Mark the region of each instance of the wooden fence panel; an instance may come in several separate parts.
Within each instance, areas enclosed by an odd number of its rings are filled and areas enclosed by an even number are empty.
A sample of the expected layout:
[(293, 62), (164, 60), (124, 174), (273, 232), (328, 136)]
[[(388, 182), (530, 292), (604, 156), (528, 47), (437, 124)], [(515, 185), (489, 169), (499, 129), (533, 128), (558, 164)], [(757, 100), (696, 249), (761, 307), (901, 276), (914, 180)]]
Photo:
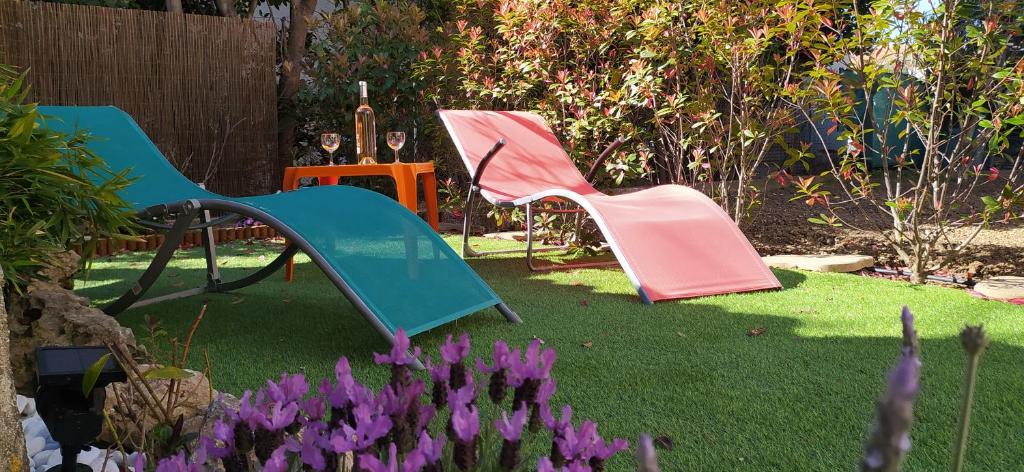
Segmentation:
[(211, 190), (229, 195), (265, 194), (279, 188), (281, 170), (276, 158), (277, 121), (274, 26), (268, 22), (207, 16), (50, 3), (0, 1), (0, 62), (29, 70), (30, 99), (46, 105), (115, 105), (130, 113), (173, 164), (195, 182), (205, 182)]

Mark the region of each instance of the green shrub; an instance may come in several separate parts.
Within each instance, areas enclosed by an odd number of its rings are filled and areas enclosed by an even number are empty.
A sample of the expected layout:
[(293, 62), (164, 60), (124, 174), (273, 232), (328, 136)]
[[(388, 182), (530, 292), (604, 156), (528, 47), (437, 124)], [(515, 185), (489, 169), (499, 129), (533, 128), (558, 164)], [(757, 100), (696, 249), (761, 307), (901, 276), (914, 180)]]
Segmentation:
[(379, 1), (358, 4), (323, 15), (312, 28), (315, 32), (310, 48), (313, 61), (307, 72), (311, 80), (301, 93), (302, 109), (305, 114), (305, 141), (314, 148), (319, 148), (319, 134), (326, 131), (340, 132), (345, 139), (336, 157), (346, 156), (349, 163), (355, 163), (354, 112), (359, 104), (358, 81), (368, 82), (369, 102), (375, 112), (378, 142), (378, 158), (383, 162), (389, 162), (391, 155), (383, 140), (388, 130), (406, 131), (407, 142), (402, 151), (403, 160), (430, 160), (433, 156), (425, 155), (418, 142), (426, 121), (432, 120), (428, 103), (420, 99), (419, 87), (411, 75), (411, 68), (419, 53), (428, 47), (428, 32), (422, 26), (426, 20), (424, 13), (415, 5), (401, 1), (394, 3)]
[(98, 237), (128, 234), (134, 227), (128, 206), (116, 193), (130, 183), (124, 174), (114, 174), (100, 158), (86, 148), (87, 140), (85, 134), (66, 135), (47, 128), (35, 104), (26, 103), (25, 74), (18, 75), (9, 67), (0, 66), (0, 265), (5, 279), (16, 288), (22, 285), (39, 269), (47, 265), (50, 253), (81, 245), (85, 257), (92, 254)]

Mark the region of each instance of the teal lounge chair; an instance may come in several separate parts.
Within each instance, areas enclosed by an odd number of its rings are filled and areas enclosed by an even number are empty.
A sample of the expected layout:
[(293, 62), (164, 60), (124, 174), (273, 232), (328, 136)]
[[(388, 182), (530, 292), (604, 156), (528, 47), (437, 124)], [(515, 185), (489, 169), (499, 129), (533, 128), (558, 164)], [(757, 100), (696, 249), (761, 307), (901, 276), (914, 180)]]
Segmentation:
[[(280, 269), (298, 250), (304, 251), (376, 330), (392, 344), (399, 327), (411, 336), (491, 306), (497, 308), (509, 321), (519, 323), (520, 319), (424, 221), (387, 196), (350, 186), (325, 186), (263, 196), (238, 198), (226, 197), (204, 190), (176, 171), (130, 116), (116, 107), (79, 107), (41, 106), (45, 126), (64, 131), (87, 130), (94, 138), (88, 146), (115, 171), (128, 170), (134, 181), (121, 196), (135, 208), (141, 225), (166, 233), (166, 240), (151, 263), (128, 292), (103, 309), (108, 314), (117, 314), (129, 308), (207, 292), (226, 292), (256, 283)], [(219, 275), (212, 226), (248, 216), (274, 228), (291, 242), (279, 256), (263, 268), (239, 280), (223, 281)], [(188, 230), (201, 229), (207, 266), (206, 286), (162, 296), (141, 299), (167, 265)], [(211, 211), (225, 215), (211, 219)]]

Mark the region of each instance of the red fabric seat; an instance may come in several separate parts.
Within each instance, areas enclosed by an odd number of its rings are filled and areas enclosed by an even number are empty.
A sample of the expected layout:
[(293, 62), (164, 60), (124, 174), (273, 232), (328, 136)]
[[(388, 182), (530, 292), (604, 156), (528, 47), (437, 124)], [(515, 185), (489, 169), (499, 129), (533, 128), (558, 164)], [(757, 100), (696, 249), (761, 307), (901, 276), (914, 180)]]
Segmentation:
[(601, 193), (588, 183), (569, 158), (553, 133), (540, 116), (526, 112), (444, 110), (439, 112), (467, 168), (472, 174), (488, 150), (502, 137), (507, 143), (490, 162), (480, 180), (480, 194), (492, 203), (502, 205), (522, 205), (549, 197), (557, 197), (576, 202), (589, 212), (602, 231), (619, 262), (642, 298), (649, 302), (709, 295), (779, 288), (780, 284), (736, 225), (718, 205), (699, 191), (681, 185), (664, 185), (629, 194), (611, 196)]

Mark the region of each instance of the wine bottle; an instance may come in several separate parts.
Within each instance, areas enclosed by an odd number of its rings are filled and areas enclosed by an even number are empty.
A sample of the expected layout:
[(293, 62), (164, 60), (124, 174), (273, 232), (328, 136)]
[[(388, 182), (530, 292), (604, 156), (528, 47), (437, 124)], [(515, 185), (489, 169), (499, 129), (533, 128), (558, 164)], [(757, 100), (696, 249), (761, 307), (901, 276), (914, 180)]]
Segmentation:
[(360, 104), (355, 112), (356, 142), (358, 164), (362, 165), (369, 164), (376, 164), (376, 146), (375, 115), (368, 103), (367, 86), (365, 81), (359, 81), (360, 99)]

